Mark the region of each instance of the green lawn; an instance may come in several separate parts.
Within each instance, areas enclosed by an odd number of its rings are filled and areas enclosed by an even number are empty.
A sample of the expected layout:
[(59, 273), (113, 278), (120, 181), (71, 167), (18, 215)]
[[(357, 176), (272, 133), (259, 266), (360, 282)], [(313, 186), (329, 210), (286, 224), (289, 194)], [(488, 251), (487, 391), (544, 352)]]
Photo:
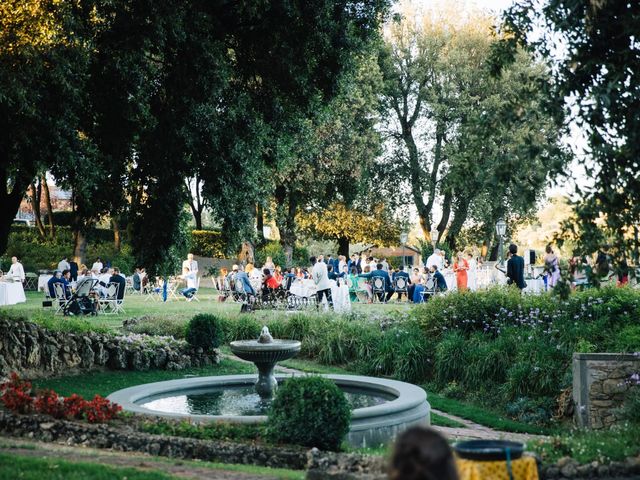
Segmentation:
[(191, 376), (208, 376), (256, 373), (256, 368), (252, 365), (223, 358), (219, 365), (207, 367), (187, 369), (179, 371), (153, 370), (144, 372), (136, 371), (113, 371), (95, 372), (79, 375), (32, 381), (35, 389), (52, 389), (64, 397), (75, 393), (87, 398), (91, 398), (97, 394), (104, 396), (124, 388), (141, 384), (183, 378)]
[[(218, 313), (232, 316), (240, 314), (240, 305), (233, 302), (218, 302), (218, 292), (211, 288), (202, 287), (197, 295), (201, 301), (187, 302), (183, 299), (162, 302), (147, 300), (147, 296), (130, 295), (125, 298), (124, 309), (126, 313), (115, 316), (103, 315), (96, 317), (85, 317), (93, 326), (111, 329), (115, 329), (121, 327), (123, 319), (144, 316), (159, 316), (186, 320), (199, 313)], [(27, 302), (0, 308), (0, 313), (4, 312), (23, 315), (38, 321), (50, 321), (54, 316), (54, 308), (42, 308), (43, 292), (26, 292)], [(407, 303), (373, 304), (367, 304), (353, 303), (353, 310), (359, 312), (373, 312), (405, 310), (411, 307)], [(251, 314), (256, 318), (265, 319), (286, 314), (282, 311), (266, 310), (258, 310)], [(63, 318), (59, 314), (56, 318)]]
[(93, 480), (166, 480), (176, 478), (157, 471), (143, 471), (131, 468), (114, 467), (84, 462), (73, 462), (52, 458), (41, 458), (23, 457), (15, 455), (0, 454), (0, 480), (24, 479), (29, 480), (83, 480), (89, 478)]

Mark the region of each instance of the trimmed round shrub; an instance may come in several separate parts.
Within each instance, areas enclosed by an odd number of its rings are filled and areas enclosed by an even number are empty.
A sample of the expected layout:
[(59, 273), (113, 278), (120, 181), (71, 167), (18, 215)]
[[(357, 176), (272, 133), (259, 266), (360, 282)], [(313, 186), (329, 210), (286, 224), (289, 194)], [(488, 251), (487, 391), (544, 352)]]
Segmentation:
[(199, 347), (205, 350), (210, 350), (219, 347), (224, 337), (224, 332), (223, 323), (221, 319), (214, 315), (208, 314), (198, 314), (191, 319), (188, 324), (186, 330), (186, 339), (189, 344), (195, 348)]
[(266, 431), (268, 436), (272, 441), (319, 448), (323, 450), (339, 450), (341, 444), (349, 430), (351, 411), (350, 406), (344, 394), (334, 382), (323, 377), (315, 376), (289, 378), (278, 390), (269, 412)]

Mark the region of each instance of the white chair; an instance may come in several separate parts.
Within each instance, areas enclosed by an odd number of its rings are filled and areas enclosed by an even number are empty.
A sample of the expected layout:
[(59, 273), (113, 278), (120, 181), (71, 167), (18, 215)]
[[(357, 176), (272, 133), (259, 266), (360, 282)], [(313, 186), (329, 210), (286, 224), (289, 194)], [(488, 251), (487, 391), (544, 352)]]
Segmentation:
[(200, 302), (199, 298), (197, 297), (198, 291), (199, 293), (200, 277), (196, 277), (196, 290), (191, 297), (192, 301), (195, 301)]
[(400, 295), (404, 293), (406, 295), (408, 295), (408, 282), (406, 277), (398, 276), (397, 276), (394, 281), (394, 290), (398, 295), (398, 300), (400, 299)]
[(101, 308), (101, 313), (106, 314), (112, 314), (125, 313), (122, 307), (124, 299), (118, 300), (119, 284), (111, 282), (106, 288), (106, 293), (105, 297), (100, 299), (99, 303)]
[(56, 308), (54, 314), (63, 313), (64, 308), (67, 304), (67, 300), (63, 284), (59, 283), (54, 283), (53, 285), (55, 294), (54, 305)]
[(377, 299), (383, 303), (386, 303), (386, 282), (384, 277), (380, 276), (373, 276), (371, 283), (374, 301)]

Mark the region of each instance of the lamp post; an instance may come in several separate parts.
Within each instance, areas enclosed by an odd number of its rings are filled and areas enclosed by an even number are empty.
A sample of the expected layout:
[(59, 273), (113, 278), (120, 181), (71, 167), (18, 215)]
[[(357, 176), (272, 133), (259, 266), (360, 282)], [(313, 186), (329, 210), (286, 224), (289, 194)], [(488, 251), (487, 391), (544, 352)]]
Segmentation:
[(400, 235), (400, 241), (402, 245), (403, 259), (403, 267), (407, 266), (406, 265), (406, 263), (405, 246), (408, 240), (408, 233), (403, 231)]
[(432, 245), (435, 251), (439, 235), (439, 233), (436, 227), (433, 227), (430, 232)]
[(498, 237), (499, 241), (498, 259), (498, 263), (501, 263), (503, 259), (503, 247), (502, 245), (504, 236), (505, 236), (507, 226), (505, 221), (501, 217), (496, 224), (496, 233)]

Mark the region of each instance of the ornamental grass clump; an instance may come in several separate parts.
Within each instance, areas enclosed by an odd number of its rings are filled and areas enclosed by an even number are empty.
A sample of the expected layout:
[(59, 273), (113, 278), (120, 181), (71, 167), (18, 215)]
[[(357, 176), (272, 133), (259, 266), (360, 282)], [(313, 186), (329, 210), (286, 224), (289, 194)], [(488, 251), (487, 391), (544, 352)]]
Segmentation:
[(349, 430), (351, 411), (350, 406), (344, 394), (334, 382), (326, 378), (315, 376), (290, 378), (280, 387), (270, 409), (266, 430), (267, 437), (272, 441), (319, 448), (323, 450), (338, 450)]
[(220, 346), (224, 339), (224, 334), (223, 321), (215, 315), (207, 314), (198, 314), (191, 319), (187, 326), (186, 333), (186, 340), (193, 348), (201, 348), (206, 351), (209, 351)]

